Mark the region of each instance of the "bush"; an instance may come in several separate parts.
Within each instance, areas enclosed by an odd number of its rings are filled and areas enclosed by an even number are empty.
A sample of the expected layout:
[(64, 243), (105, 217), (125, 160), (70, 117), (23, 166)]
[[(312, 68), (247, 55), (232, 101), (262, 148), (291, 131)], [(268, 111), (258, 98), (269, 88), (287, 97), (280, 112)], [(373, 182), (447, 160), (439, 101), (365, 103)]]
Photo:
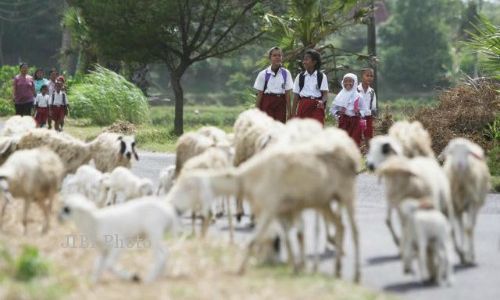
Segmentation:
[(118, 120), (125, 120), (135, 124), (150, 123), (150, 114), (148, 102), (141, 90), (128, 81), (122, 76), (101, 66), (96, 66), (96, 70), (85, 76), (81, 83), (76, 83), (72, 85), (68, 97), (71, 108), (70, 111), (71, 116), (77, 118), (89, 118), (94, 124), (101, 125), (109, 125)]
[(16, 279), (23, 281), (29, 281), (36, 277), (47, 275), (48, 271), (48, 265), (39, 255), (38, 249), (33, 246), (25, 246), (21, 255), (16, 262), (16, 270), (15, 275)]
[(432, 138), (433, 149), (436, 153), (440, 153), (447, 144), (449, 140), (455, 137), (465, 137), (470, 139), (482, 146), (487, 151), (493, 148), (495, 142), (490, 133), (486, 135), (486, 130), (491, 126), (500, 113), (500, 99), (498, 91), (498, 85), (492, 82), (482, 80), (476, 83), (464, 84), (443, 92), (439, 97), (439, 102), (437, 106), (424, 108), (417, 111), (413, 119), (420, 121), (429, 132)]

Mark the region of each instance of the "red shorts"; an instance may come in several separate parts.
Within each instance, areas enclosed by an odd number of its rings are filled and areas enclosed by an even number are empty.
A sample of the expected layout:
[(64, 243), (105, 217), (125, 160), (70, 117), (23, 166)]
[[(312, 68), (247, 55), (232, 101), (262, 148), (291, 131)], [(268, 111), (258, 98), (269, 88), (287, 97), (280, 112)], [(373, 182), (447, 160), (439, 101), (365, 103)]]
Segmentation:
[(286, 102), (285, 95), (271, 95), (263, 94), (260, 104), (259, 109), (274, 119), (283, 123), (287, 122), (286, 121)]
[(339, 119), (339, 128), (343, 129), (343, 130), (347, 131), (348, 135), (355, 141), (358, 146), (360, 146), (361, 142), (361, 128), (359, 124), (360, 124), (360, 117), (356, 116), (353, 116), (341, 115)]
[(51, 119), (55, 121), (56, 122), (60, 122), (64, 121), (65, 113), (65, 107), (63, 106), (52, 106), (51, 109)]
[(302, 98), (299, 100), (297, 112), (297, 117), (302, 118), (310, 118), (314, 119), (318, 121), (323, 125), (324, 125), (325, 112), (325, 108), (318, 108), (319, 100), (307, 98)]
[(38, 127), (39, 126), (42, 124), (43, 124), (47, 123), (49, 115), (49, 108), (47, 107), (38, 107), (36, 110), (35, 120)]

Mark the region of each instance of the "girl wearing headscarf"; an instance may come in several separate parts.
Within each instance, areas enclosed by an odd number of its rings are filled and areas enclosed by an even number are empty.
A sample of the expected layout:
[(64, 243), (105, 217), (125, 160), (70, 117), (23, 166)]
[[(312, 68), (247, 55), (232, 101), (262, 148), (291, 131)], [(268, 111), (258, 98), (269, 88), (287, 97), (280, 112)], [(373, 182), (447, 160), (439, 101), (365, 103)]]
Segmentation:
[(364, 114), (367, 109), (365, 101), (360, 101), (361, 97), (357, 90), (358, 83), (357, 76), (351, 72), (344, 75), (342, 82), (342, 89), (337, 95), (329, 112), (338, 120), (339, 128), (345, 130), (352, 139), (360, 146), (361, 142), (361, 135), (366, 125), (366, 120), (364, 120)]

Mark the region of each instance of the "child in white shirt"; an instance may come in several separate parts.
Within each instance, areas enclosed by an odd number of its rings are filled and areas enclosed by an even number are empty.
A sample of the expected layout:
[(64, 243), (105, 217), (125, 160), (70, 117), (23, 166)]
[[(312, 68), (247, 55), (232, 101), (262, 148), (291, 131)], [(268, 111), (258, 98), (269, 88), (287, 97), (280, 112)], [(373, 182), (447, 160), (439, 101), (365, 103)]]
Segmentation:
[(60, 81), (56, 81), (55, 92), (51, 95), (50, 104), (50, 108), (51, 118), (54, 122), (54, 127), (56, 131), (62, 131), (63, 129), (65, 116), (67, 113), (68, 106), (67, 97), (66, 93), (62, 89), (64, 83)]
[(364, 113), (366, 121), (366, 128), (363, 133), (367, 148), (370, 140), (373, 136), (373, 119), (377, 112), (377, 100), (376, 95), (374, 89), (370, 87), (373, 82), (374, 78), (374, 73), (373, 69), (369, 68), (364, 68), (361, 73), (361, 78), (362, 82), (358, 86), (358, 91), (361, 96), (361, 100), (364, 102), (366, 109), (365, 113)]
[(40, 93), (36, 96), (34, 103), (35, 109), (35, 119), (37, 127), (44, 127), (48, 121), (49, 113), (50, 97), (48, 93), (49, 90), (47, 85), (42, 85), (40, 89)]

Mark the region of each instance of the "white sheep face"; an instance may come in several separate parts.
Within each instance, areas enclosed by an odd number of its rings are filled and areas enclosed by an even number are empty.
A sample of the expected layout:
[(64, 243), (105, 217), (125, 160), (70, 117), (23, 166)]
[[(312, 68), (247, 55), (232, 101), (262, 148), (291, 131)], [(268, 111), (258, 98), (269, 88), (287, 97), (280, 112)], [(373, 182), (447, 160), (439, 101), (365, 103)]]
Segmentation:
[(77, 194), (72, 194), (65, 199), (64, 204), (60, 210), (58, 217), (59, 222), (64, 222), (68, 220), (74, 220), (80, 216), (80, 212), (85, 211), (89, 211), (97, 209), (94, 203), (86, 199), (83, 195)]
[(389, 136), (377, 136), (370, 140), (370, 144), (369, 151), (367, 155), (366, 163), (368, 168), (372, 171), (377, 169), (380, 165), (390, 157), (396, 155), (402, 155), (403, 151), (401, 145), (393, 138)]
[(137, 153), (135, 148), (136, 144), (135, 142), (135, 138), (131, 136), (120, 136), (119, 135), (118, 140), (120, 143), (120, 149), (119, 154), (124, 157), (128, 160), (132, 160), (132, 156), (137, 160), (139, 160), (139, 157)]

